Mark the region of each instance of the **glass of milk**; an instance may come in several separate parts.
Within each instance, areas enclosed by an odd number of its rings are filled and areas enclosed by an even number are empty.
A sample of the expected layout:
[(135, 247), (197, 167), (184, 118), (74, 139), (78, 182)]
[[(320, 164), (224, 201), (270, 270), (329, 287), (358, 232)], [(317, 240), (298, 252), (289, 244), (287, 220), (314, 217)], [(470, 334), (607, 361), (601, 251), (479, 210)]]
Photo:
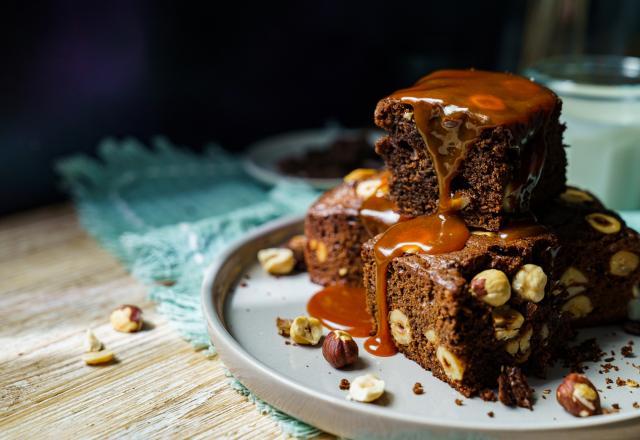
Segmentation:
[(568, 146), (568, 183), (586, 189), (594, 193), (611, 209), (640, 209), (640, 58), (613, 56), (565, 56), (544, 60), (525, 70), (525, 75), (547, 86), (560, 96), (563, 102), (562, 120), (568, 126), (563, 140)]

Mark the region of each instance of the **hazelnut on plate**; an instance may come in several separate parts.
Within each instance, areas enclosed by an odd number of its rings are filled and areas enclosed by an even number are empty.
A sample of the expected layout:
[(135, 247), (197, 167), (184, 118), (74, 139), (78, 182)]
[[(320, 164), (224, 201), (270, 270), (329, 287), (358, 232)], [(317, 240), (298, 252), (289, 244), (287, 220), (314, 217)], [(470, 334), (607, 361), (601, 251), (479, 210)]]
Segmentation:
[(358, 359), (358, 346), (349, 333), (339, 330), (333, 330), (325, 337), (322, 348), (323, 357), (335, 368), (341, 368), (348, 365), (354, 364)]
[(320, 321), (316, 318), (304, 316), (299, 316), (294, 319), (290, 327), (290, 337), (293, 342), (303, 345), (317, 345), (322, 336), (322, 326)]
[(372, 374), (365, 374), (367, 375), (359, 376), (350, 383), (348, 399), (363, 402), (372, 402), (378, 399), (384, 392), (385, 382)]
[(143, 323), (142, 314), (142, 310), (138, 307), (134, 305), (121, 305), (112, 312), (110, 316), (110, 321), (113, 328), (118, 331), (123, 332), (136, 332), (142, 329)]
[(585, 417), (602, 414), (599, 396), (595, 386), (583, 375), (575, 373), (571, 373), (565, 377), (562, 383), (558, 388), (556, 392), (557, 400), (565, 410), (574, 416), (579, 417)]
[(288, 248), (268, 248), (258, 251), (257, 257), (263, 269), (268, 273), (272, 275), (286, 275), (292, 272), (296, 264), (296, 262), (293, 251)]

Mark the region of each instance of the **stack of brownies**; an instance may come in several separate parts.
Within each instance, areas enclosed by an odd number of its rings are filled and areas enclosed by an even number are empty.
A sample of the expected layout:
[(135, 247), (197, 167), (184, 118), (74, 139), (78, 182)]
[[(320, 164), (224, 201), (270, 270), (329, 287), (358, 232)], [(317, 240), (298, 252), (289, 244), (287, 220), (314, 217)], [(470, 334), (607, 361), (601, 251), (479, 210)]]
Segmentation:
[(505, 366), (518, 366), (533, 373), (541, 373), (566, 348), (576, 327), (605, 324), (626, 320), (628, 302), (640, 293), (640, 238), (619, 216), (605, 208), (591, 193), (565, 186), (566, 155), (562, 141), (563, 126), (559, 121), (561, 102), (551, 91), (522, 77), (503, 73), (446, 70), (430, 74), (410, 88), (398, 91), (378, 102), (374, 122), (388, 134), (377, 142), (376, 151), (385, 160), (386, 170), (357, 170), (345, 177), (344, 183), (323, 195), (308, 211), (305, 226), (307, 241), (305, 258), (311, 279), (316, 283), (364, 286), (376, 333), (368, 347), (374, 353), (388, 342), (393, 350), (379, 350), (382, 355), (398, 350), (468, 397), (494, 385)]

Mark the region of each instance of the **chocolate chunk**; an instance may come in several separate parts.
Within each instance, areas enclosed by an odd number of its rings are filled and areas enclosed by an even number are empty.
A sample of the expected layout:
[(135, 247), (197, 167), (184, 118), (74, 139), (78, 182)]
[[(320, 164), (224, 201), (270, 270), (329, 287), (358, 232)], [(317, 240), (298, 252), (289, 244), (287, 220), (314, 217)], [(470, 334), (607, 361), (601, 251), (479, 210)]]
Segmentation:
[(504, 367), (502, 372), (498, 379), (498, 384), (499, 388), (498, 397), (501, 402), (507, 406), (518, 406), (524, 408), (533, 409), (533, 402), (532, 397), (533, 391), (529, 386), (526, 378), (519, 367)]
[(350, 382), (346, 378), (342, 378), (339, 384), (339, 388), (342, 390), (348, 390), (350, 387)]

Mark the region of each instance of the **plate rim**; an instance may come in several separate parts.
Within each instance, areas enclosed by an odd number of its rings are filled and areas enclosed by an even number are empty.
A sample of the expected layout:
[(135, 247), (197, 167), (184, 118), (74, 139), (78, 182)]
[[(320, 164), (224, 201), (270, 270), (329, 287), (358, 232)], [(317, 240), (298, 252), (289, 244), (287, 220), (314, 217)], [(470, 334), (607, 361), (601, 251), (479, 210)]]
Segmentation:
[[(609, 414), (598, 417), (579, 418), (561, 422), (553, 426), (539, 426), (535, 424), (524, 424), (513, 427), (501, 426), (488, 426), (462, 420), (456, 420), (455, 424), (432, 419), (427, 416), (409, 415), (395, 412), (391, 414), (385, 407), (352, 402), (315, 391), (283, 375), (254, 357), (240, 345), (227, 329), (223, 317), (219, 315), (214, 299), (214, 287), (216, 279), (227, 260), (243, 246), (255, 240), (284, 228), (291, 228), (304, 221), (304, 215), (296, 215), (273, 220), (258, 227), (228, 245), (222, 253), (207, 267), (201, 288), (201, 304), (207, 323), (211, 340), (216, 338), (215, 346), (222, 345), (245, 363), (244, 367), (255, 374), (267, 376), (269, 381), (275, 381), (278, 386), (292, 388), (302, 397), (317, 401), (322, 404), (332, 405), (337, 409), (367, 417), (378, 417), (408, 424), (426, 429), (431, 428), (490, 433), (503, 433), (516, 432), (539, 433), (606, 426), (635, 419), (640, 423), (640, 413), (630, 413)], [(226, 289), (222, 298), (222, 305), (226, 302), (230, 290)], [(306, 422), (304, 417), (294, 413), (294, 416)], [(262, 396), (258, 396), (266, 402), (273, 405)], [(281, 410), (289, 414), (290, 410)], [(248, 390), (252, 387), (246, 384)], [(224, 355), (220, 358), (224, 361)], [(231, 367), (227, 366), (231, 372)]]

